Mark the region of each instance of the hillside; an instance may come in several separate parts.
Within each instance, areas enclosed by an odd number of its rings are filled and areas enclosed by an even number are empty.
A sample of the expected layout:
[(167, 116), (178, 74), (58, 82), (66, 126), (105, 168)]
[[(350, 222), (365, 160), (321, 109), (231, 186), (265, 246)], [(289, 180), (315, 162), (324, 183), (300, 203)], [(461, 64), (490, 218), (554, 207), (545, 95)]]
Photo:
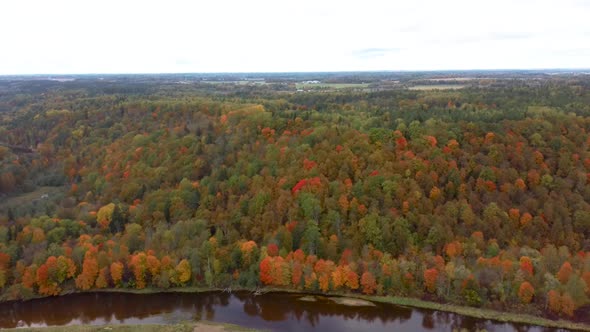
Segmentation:
[[(445, 89), (449, 78), (441, 79), (443, 89), (407, 89), (424, 84), (428, 77), (399, 77), (399, 84), (376, 75), (360, 87), (343, 86), (297, 92), (294, 80), (278, 76), (264, 83), (215, 83), (144, 78), (99, 80), (88, 76), (71, 82), (0, 80), (0, 293), (3, 301), (101, 288), (239, 287), (253, 289), (265, 286), (319, 292), (344, 292), (415, 297), (434, 301), (583, 321), (590, 307), (590, 76), (561, 75), (509, 78), (502, 75), (460, 81), (462, 89)], [(348, 84), (335, 78), (331, 84)]]

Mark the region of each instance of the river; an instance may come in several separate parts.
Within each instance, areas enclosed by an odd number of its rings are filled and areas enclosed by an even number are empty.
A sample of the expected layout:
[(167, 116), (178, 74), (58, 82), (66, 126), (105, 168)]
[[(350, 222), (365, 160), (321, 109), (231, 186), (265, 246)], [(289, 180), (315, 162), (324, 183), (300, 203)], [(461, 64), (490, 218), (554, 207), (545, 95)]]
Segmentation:
[(445, 312), (404, 307), (390, 304), (376, 303), (372, 306), (349, 306), (335, 303), (328, 298), (318, 297), (316, 301), (301, 301), (303, 295), (287, 293), (271, 293), (255, 296), (248, 292), (228, 293), (215, 292), (201, 293), (173, 293), (149, 294), (108, 293), (107, 292), (74, 294), (21, 302), (0, 303), (0, 328), (51, 326), (60, 326), (78, 324), (96, 325), (111, 324), (164, 324), (202, 320), (235, 324), (247, 327), (275, 331), (450, 331), (463, 328), (472, 331), (479, 329), (490, 331), (556, 331), (552, 329), (478, 319)]

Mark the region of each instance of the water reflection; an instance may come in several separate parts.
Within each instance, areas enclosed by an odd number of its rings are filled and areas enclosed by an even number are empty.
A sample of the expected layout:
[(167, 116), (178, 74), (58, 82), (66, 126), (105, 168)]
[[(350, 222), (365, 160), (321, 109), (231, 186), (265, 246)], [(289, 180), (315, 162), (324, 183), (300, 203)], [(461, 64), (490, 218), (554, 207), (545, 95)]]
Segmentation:
[(464, 328), (469, 330), (482, 329), (489, 331), (547, 331), (541, 328), (495, 322), (477, 319), (444, 312), (408, 308), (386, 304), (378, 304), (374, 307), (349, 307), (337, 304), (326, 298), (319, 298), (317, 302), (299, 301), (300, 295), (276, 293), (257, 296), (245, 292), (233, 294), (214, 292), (197, 294), (177, 293), (143, 295), (137, 294), (109, 293), (93, 293), (79, 294), (21, 302), (0, 304), (0, 328), (8, 328), (20, 326), (38, 326), (80, 324), (100, 325), (105, 324), (172, 323), (189, 320), (205, 320), (231, 323), (256, 328), (280, 331), (312, 330), (321, 331), (388, 331), (395, 330), (430, 331), (447, 331)]

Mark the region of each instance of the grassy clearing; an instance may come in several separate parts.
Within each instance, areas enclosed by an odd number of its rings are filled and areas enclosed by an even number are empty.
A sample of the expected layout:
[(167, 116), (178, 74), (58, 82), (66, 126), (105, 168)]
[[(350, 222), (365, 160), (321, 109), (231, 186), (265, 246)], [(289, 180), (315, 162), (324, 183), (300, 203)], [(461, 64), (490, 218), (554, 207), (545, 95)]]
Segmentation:
[(439, 84), (437, 85), (418, 85), (412, 86), (407, 89), (412, 90), (418, 90), (422, 91), (433, 90), (453, 90), (462, 89), (466, 87), (466, 85), (456, 84)]
[[(12, 206), (21, 206), (29, 204), (36, 200), (40, 202), (44, 200), (51, 199), (56, 195), (60, 194), (65, 190), (64, 187), (57, 187), (43, 186), (45, 187), (40, 187), (35, 190), (31, 192), (7, 198), (0, 202), (0, 208)], [(40, 198), (44, 195), (48, 195), (49, 197), (45, 199)]]

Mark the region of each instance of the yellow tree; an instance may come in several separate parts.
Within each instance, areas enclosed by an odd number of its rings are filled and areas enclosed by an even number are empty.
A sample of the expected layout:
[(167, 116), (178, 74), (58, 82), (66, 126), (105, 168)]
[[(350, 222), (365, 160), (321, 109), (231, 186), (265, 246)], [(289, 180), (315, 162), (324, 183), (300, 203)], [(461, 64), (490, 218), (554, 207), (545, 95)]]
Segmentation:
[(191, 278), (191, 267), (189, 262), (185, 259), (184, 259), (180, 261), (176, 267), (176, 271), (178, 276), (178, 280), (180, 284), (186, 284)]
[(110, 203), (100, 208), (97, 213), (97, 221), (101, 227), (103, 229), (109, 228), (108, 227), (112, 220), (113, 214), (115, 208), (115, 204), (114, 203)]
[(147, 260), (145, 252), (140, 252), (136, 254), (131, 256), (130, 261), (128, 265), (131, 269), (135, 277), (136, 288), (140, 289), (145, 288), (146, 284), (145, 278), (146, 280)]

